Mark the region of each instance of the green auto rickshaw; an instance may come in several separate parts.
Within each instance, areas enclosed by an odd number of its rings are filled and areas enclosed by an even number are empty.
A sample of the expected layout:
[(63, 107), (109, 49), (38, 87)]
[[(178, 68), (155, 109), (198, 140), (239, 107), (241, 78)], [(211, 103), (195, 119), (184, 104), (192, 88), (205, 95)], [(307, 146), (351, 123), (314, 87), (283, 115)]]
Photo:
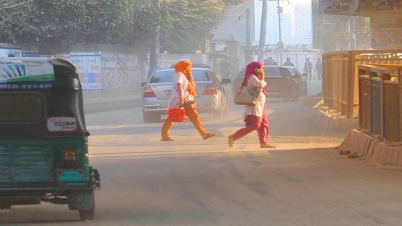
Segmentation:
[(15, 205), (28, 205), (46, 202), (57, 204), (68, 204), (69, 210), (78, 210), (81, 220), (94, 220), (95, 201), (94, 190), (100, 189), (100, 176), (98, 170), (89, 165), (88, 152), (88, 133), (84, 118), (82, 89), (75, 67), (67, 61), (61, 59), (37, 57), (28, 58), (6, 57), (0, 59), (0, 209), (8, 209)]

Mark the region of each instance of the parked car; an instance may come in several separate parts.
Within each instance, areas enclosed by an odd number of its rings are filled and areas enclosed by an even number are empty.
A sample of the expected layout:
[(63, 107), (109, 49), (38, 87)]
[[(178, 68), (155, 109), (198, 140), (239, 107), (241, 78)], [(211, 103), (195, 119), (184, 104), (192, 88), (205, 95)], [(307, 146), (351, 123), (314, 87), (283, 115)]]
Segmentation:
[[(267, 83), (267, 97), (281, 98), (285, 101), (293, 100), (294, 101), (298, 100), (300, 96), (307, 95), (307, 90), (306, 73), (302, 74), (295, 68), (292, 66), (284, 66), (268, 65), (264, 65), (265, 76), (265, 80)], [(236, 78), (233, 82), (233, 94), (234, 96), (239, 89), (244, 79), (245, 71), (244, 67), (238, 74)]]
[[(231, 79), (223, 79), (220, 82), (214, 73), (208, 68), (196, 68), (192, 67), (192, 74), (197, 87), (195, 87), (197, 94), (195, 100), (198, 112), (213, 114), (215, 117), (220, 118), (228, 113), (228, 96), (224, 88), (223, 84), (227, 84), (231, 83)], [(151, 122), (160, 119), (162, 115), (166, 114), (166, 112), (171, 92), (173, 88), (172, 81), (172, 77), (175, 73), (175, 69), (156, 70), (150, 77), (147, 82), (142, 82), (143, 92), (142, 100), (143, 106), (143, 118), (144, 122)]]

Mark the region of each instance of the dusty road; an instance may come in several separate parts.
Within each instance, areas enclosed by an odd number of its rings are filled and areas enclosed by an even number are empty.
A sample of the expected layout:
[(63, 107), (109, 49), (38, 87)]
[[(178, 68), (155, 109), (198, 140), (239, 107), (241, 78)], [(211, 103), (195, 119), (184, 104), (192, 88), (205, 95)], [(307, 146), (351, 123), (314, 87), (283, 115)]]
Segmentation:
[(67, 207), (44, 203), (36, 206), (16, 206), (9, 210), (0, 210), (0, 225), (95, 225), (99, 226), (122, 225), (166, 226), (171, 225), (206, 225), (277, 226), (312, 225), (335, 226), (402, 225), (402, 179), (400, 171), (382, 169), (359, 159), (350, 159), (339, 155), (335, 147), (342, 142), (346, 133), (326, 133), (311, 127), (307, 118), (310, 108), (302, 105), (303, 101), (285, 103), (274, 99), (269, 99), (270, 142), (278, 146), (277, 149), (260, 150), (256, 132), (236, 142), (233, 148), (227, 148), (227, 136), (244, 125), (241, 120), (242, 107), (232, 106), (232, 114), (223, 120), (215, 120), (206, 114), (202, 116), (206, 129), (217, 133), (216, 137), (204, 142), (189, 122), (174, 125), (170, 133), (176, 142), (160, 142), (159, 135), (162, 122), (146, 124), (142, 122), (142, 114), (139, 108), (128, 110), (88, 114), (87, 123), (90, 133), (90, 150), (91, 164), (98, 168), (101, 174), (101, 190), (95, 192), (96, 200), (96, 220), (81, 222), (76, 211), (69, 211)]

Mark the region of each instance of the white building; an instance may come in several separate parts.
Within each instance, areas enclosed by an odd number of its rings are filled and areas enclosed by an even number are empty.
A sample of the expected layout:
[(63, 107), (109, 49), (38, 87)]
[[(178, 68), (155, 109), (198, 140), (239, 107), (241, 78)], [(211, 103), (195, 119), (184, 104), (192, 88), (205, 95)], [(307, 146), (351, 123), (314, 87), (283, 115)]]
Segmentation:
[[(281, 40), (284, 44), (284, 46), (303, 44), (312, 45), (313, 41), (312, 22), (312, 5), (311, 0), (279, 0), (279, 3), (283, 10), (282, 9), (280, 24), (281, 22), (281, 29), (279, 29), (278, 13), (278, 1), (268, 1), (266, 36), (266, 45), (276, 45), (279, 40), (279, 33), (281, 33)], [(216, 43), (218, 41), (230, 40), (232, 38), (240, 43), (241, 46), (246, 46), (247, 40), (247, 8), (249, 11), (250, 40), (251, 46), (259, 45), (261, 24), (262, 6), (262, 0), (249, 0), (249, 1), (235, 7), (227, 9), (225, 12), (225, 19), (219, 27), (213, 32), (214, 36), (211, 41)], [(217, 52), (222, 50), (216, 49)]]

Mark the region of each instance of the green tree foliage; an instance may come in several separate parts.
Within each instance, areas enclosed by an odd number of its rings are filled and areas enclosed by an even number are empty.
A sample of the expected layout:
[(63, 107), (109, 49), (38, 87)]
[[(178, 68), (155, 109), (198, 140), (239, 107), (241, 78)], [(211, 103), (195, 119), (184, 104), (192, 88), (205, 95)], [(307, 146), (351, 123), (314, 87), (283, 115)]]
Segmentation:
[(225, 7), (244, 3), (248, 0), (56, 0), (0, 0), (0, 37), (2, 42), (13, 43), (32, 43), (36, 42), (47, 43), (73, 44), (80, 43), (99, 43), (122, 44), (149, 48), (155, 38), (156, 32), (160, 30), (160, 38), (161, 50), (173, 53), (188, 53), (203, 49), (204, 41), (212, 29), (216, 28), (223, 19)]
[(20, 43), (45, 42), (62, 43), (72, 44), (86, 42), (113, 43), (117, 43), (131, 32), (127, 27), (127, 23), (130, 23), (131, 13), (128, 9), (132, 8), (133, 0), (60, 0), (56, 1), (52, 0), (32, 0), (20, 1), (14, 0), (13, 6), (22, 10), (17, 14), (12, 14), (6, 18), (1, 18), (0, 31), (1, 42)]
[(212, 29), (216, 28), (223, 19), (223, 13), (225, 6), (223, 2), (219, 0), (178, 0), (174, 1), (165, 2), (161, 5), (160, 42), (162, 51), (167, 51), (171, 53), (193, 53), (197, 50), (202, 50), (205, 39), (209, 34)]

